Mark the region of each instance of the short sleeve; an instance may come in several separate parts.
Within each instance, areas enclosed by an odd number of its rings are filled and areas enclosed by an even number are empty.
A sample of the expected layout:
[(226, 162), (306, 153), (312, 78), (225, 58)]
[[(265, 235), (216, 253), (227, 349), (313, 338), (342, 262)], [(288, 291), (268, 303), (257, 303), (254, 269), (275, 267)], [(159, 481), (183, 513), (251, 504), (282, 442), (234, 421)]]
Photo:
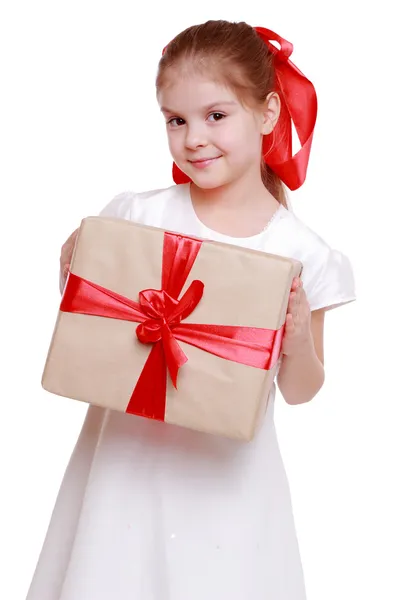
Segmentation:
[(311, 311), (323, 308), (329, 310), (356, 300), (354, 274), (352, 266), (348, 257), (339, 251), (325, 245), (318, 248), (318, 256), (313, 258), (309, 266), (305, 265), (303, 281), (304, 287), (310, 307)]
[(132, 220), (133, 211), (136, 194), (134, 192), (126, 191), (128, 192), (123, 192), (114, 197), (101, 211), (98, 216), (105, 217), (111, 217)]

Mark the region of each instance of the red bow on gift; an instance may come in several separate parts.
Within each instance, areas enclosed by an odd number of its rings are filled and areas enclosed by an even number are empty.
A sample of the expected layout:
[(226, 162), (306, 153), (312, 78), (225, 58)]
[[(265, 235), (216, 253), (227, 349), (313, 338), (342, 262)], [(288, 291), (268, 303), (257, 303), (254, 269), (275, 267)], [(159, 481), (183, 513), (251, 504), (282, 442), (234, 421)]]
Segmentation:
[(185, 323), (181, 322), (192, 313), (202, 298), (204, 284), (197, 280), (193, 281), (179, 301), (178, 299), (201, 247), (202, 241), (179, 235), (164, 233), (164, 240), (161, 290), (145, 290), (139, 293), (139, 302), (134, 301), (69, 272), (69, 274), (60, 307), (60, 311), (118, 319), (140, 323), (136, 330), (139, 341), (153, 346), (127, 406), (126, 412), (161, 420), (165, 418), (167, 376), (168, 371), (175, 388), (177, 384), (178, 371), (188, 360), (177, 340), (185, 342), (222, 358), (261, 369), (271, 369), (279, 357), (284, 326), (277, 330), (257, 328)]

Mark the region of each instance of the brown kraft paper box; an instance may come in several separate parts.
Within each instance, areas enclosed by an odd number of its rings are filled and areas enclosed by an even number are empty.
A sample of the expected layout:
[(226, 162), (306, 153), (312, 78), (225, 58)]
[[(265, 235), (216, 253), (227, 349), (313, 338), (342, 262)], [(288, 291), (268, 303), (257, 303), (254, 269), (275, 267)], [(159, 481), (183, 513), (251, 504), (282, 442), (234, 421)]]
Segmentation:
[[(125, 413), (128, 404), (152, 347), (139, 341), (136, 335), (137, 322), (60, 311), (57, 319), (42, 378), (43, 388), (52, 393)], [(292, 280), (301, 273), (302, 265), (292, 259), (216, 242), (203, 241), (180, 296), (186, 291), (193, 280), (204, 282), (204, 295), (194, 310), (183, 322), (190, 323), (263, 328), (277, 330), (284, 324)], [(265, 413), (269, 393), (276, 371), (276, 364), (269, 370), (257, 368), (222, 358), (182, 341), (177, 341), (189, 360), (179, 369), (176, 390), (168, 374), (164, 422), (244, 441), (252, 440)], [(71, 273), (135, 301), (142, 290), (161, 289), (164, 230), (114, 218), (90, 217), (82, 221), (71, 264)]]

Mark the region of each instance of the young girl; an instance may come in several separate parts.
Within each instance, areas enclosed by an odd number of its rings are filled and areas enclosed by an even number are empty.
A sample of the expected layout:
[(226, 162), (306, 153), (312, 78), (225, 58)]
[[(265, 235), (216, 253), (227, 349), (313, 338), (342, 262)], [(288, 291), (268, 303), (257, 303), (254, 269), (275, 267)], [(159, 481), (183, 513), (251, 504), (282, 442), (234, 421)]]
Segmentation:
[[(275, 433), (273, 387), (263, 424), (253, 443), (245, 444), (91, 406), (65, 475), (27, 600), (305, 600), (305, 591), (288, 485)], [(174, 186), (144, 193), (124, 193), (115, 197), (101, 214), (295, 258), (304, 264), (302, 280), (294, 280), (289, 303), (282, 356), (277, 382), (284, 399), (291, 405), (310, 401), (324, 384), (323, 335), (325, 309), (354, 300), (352, 269), (346, 257), (326, 244), (287, 208), (282, 181), (295, 190), (304, 180), (316, 112), (314, 87), (288, 59), (292, 46), (268, 30), (254, 29), (247, 24), (216, 21), (189, 28), (177, 36), (166, 48), (159, 65), (156, 94), (165, 119), (170, 150), (174, 161)], [(303, 148), (294, 159), (290, 153), (290, 113), (294, 119)], [(62, 248), (61, 273), (67, 272), (76, 232)], [(272, 39), (281, 42), (280, 50), (270, 43)]]

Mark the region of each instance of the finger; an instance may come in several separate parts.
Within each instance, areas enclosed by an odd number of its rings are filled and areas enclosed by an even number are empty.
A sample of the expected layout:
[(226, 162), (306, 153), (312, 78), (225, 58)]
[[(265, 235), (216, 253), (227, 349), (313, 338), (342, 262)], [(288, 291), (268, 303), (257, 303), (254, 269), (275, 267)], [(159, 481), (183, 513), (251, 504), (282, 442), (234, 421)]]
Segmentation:
[(62, 246), (62, 250), (69, 250), (74, 247), (79, 230), (80, 229), (76, 229), (68, 238), (64, 243)]
[(301, 305), (301, 302), (299, 294), (299, 290), (298, 289), (294, 292), (293, 301), (293, 312), (294, 312), (298, 311)]
[(75, 241), (76, 238), (78, 234), (79, 230), (79, 228), (75, 229), (69, 237), (68, 239), (71, 241)]
[(297, 287), (295, 291), (296, 295), (296, 301), (302, 300), (301, 299), (301, 297), (304, 291), (303, 290), (301, 286)]
[(295, 321), (298, 317), (299, 312), (301, 307), (298, 300), (298, 296), (296, 295), (295, 299), (294, 297), (293, 308), (290, 314), (292, 314)]
[(289, 297), (288, 310), (287, 312), (292, 313), (295, 308), (296, 294), (296, 292), (291, 292)]
[(70, 263), (78, 235), (79, 229), (76, 229), (71, 235), (68, 239), (63, 245), (61, 249), (61, 254), (60, 258), (62, 265), (66, 262)]
[(309, 305), (307, 296), (303, 288), (302, 287), (299, 291), (298, 295), (299, 297), (299, 305), (304, 308), (309, 309)]
[(285, 331), (290, 334), (293, 333), (294, 329), (294, 325), (293, 314), (292, 316), (289, 312), (286, 316), (285, 327)]
[(287, 313), (288, 316), (289, 314), (291, 318), (291, 322), (292, 322), (294, 326), (298, 317), (298, 310), (297, 306), (293, 303), (293, 305), (289, 307), (289, 309)]

